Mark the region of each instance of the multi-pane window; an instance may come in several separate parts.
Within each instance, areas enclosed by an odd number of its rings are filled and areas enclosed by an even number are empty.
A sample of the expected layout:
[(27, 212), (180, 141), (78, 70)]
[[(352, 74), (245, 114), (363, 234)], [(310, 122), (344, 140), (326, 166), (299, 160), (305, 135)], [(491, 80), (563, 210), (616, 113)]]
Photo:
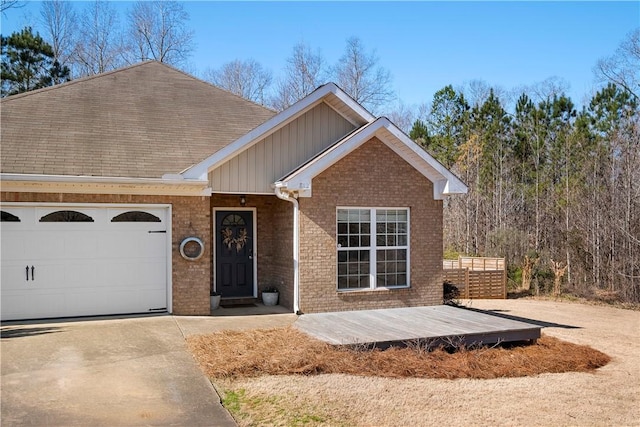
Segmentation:
[(370, 210), (360, 209), (338, 209), (337, 233), (338, 251), (338, 289), (369, 288), (371, 283), (370, 278), (370, 257), (371, 229), (371, 214)]
[(338, 289), (343, 290), (382, 287), (405, 287), (409, 285), (408, 270), (408, 250), (409, 214), (408, 209), (350, 208), (339, 208), (337, 212)]
[(405, 209), (377, 209), (376, 214), (376, 283), (378, 287), (399, 286), (404, 286), (408, 285), (407, 276), (408, 223), (408, 211)]

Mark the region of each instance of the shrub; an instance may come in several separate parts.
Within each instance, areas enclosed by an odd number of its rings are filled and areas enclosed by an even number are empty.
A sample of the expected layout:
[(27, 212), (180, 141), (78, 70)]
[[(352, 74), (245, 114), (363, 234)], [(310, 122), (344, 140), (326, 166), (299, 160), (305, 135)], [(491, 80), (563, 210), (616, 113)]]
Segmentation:
[(458, 287), (453, 284), (449, 282), (443, 282), (443, 304), (457, 306), (461, 302), (459, 301), (460, 293)]

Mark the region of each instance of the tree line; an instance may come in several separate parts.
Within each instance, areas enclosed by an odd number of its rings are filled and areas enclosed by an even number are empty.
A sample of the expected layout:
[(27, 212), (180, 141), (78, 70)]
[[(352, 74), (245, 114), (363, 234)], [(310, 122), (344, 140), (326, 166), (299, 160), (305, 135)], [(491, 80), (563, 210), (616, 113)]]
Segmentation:
[(513, 95), (477, 82), (458, 91), (450, 85), (436, 92), (424, 115), (413, 122), (409, 135), (470, 186), (468, 194), (447, 199), (444, 206), (445, 249), (449, 255), (461, 254), (506, 257), (510, 267), (509, 278), (514, 287), (535, 292), (559, 294), (563, 291), (594, 299), (640, 303), (640, 97), (640, 28), (628, 35), (614, 54), (597, 62), (594, 70), (604, 83), (583, 108), (578, 109), (560, 84), (553, 79)]
[[(78, 10), (73, 2), (56, 0), (42, 3), (39, 19), (34, 23), (41, 31), (29, 26), (2, 39), (2, 95), (5, 96), (60, 83), (75, 78), (101, 73), (142, 61), (152, 59), (179, 66), (186, 61), (193, 49), (193, 32), (188, 27), (188, 16), (181, 3), (160, 1), (151, 2), (139, 1), (128, 10), (125, 23), (121, 25), (120, 16), (113, 3), (106, 1), (96, 1), (86, 4)], [(21, 6), (20, 2), (2, 0), (2, 11)]]
[[(55, 0), (42, 3), (38, 25), (40, 32), (29, 27), (2, 39), (3, 73), (2, 96), (9, 95), (60, 83), (75, 78), (101, 73), (146, 60), (155, 60), (180, 68), (189, 67), (188, 60), (194, 49), (193, 31), (188, 28), (189, 16), (181, 2), (171, 1), (140, 1), (133, 4), (127, 12), (123, 24), (112, 2), (94, 1), (77, 10), (73, 2)], [(296, 44), (286, 62), (282, 77), (276, 80), (271, 72), (256, 61), (238, 59), (227, 63), (216, 69), (208, 68), (200, 73), (203, 79), (245, 98), (280, 111), (285, 109), (328, 81), (334, 81), (357, 101), (373, 111), (394, 99), (389, 71), (378, 65), (378, 59), (374, 51), (367, 51), (359, 38), (351, 37), (346, 42), (345, 51), (335, 65), (327, 64), (320, 52), (303, 43)], [(19, 6), (19, 2), (3, 0), (3, 9)]]
[(491, 88), (485, 98), (472, 104), (467, 102), (464, 93), (447, 86), (435, 94), (431, 110), (425, 121), (416, 120), (409, 135), (420, 143), (442, 163), (458, 174), (469, 187), (469, 193), (445, 201), (445, 249), (454, 254), (505, 256), (511, 268), (510, 277), (515, 284), (541, 292), (560, 292), (557, 274), (565, 275), (565, 289), (582, 296), (640, 302), (640, 115), (637, 96), (610, 82), (593, 96), (588, 105), (579, 110), (564, 93), (554, 93), (536, 102), (525, 92), (518, 97), (513, 112), (507, 111), (499, 96)]
[[(603, 84), (583, 108), (577, 108), (560, 80), (551, 79), (523, 90), (510, 92), (475, 81), (460, 89), (449, 85), (436, 92), (431, 102), (410, 108), (400, 103), (392, 109), (391, 102), (395, 100), (390, 72), (381, 66), (375, 52), (366, 50), (359, 37), (347, 39), (344, 52), (336, 64), (327, 64), (320, 52), (303, 43), (295, 44), (278, 80), (257, 61), (238, 59), (201, 73), (201, 77), (240, 96), (281, 112), (328, 80), (336, 82), (343, 90), (375, 114), (385, 110), (389, 118), (447, 167), (454, 171), (469, 187), (469, 194), (445, 200), (445, 251), (449, 254), (505, 256), (510, 267), (509, 275), (512, 285), (542, 293), (568, 291), (584, 296), (640, 303), (640, 109), (640, 29), (634, 30), (611, 56), (601, 59), (593, 68)], [(2, 39), (2, 96), (17, 93), (111, 70), (150, 58), (182, 68), (193, 51), (193, 33), (188, 27), (188, 15), (179, 1), (136, 2), (130, 9), (122, 26), (111, 2), (95, 1), (76, 12), (72, 2), (50, 1), (42, 4), (40, 26), (43, 36), (29, 27)], [(3, 9), (16, 3), (3, 0)]]

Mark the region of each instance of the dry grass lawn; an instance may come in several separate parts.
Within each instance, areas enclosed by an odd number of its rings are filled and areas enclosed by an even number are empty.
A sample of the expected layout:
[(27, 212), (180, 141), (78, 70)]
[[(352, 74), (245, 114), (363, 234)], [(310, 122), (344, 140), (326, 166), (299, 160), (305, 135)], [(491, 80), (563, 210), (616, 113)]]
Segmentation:
[[(612, 360), (605, 366), (594, 371), (533, 374), (489, 374), (489, 379), (463, 378), (452, 380), (450, 371), (439, 378), (414, 378), (396, 372), (389, 377), (359, 373), (328, 373), (328, 367), (336, 364), (320, 360), (309, 363), (288, 354), (277, 353), (274, 360), (259, 355), (273, 352), (270, 348), (264, 349), (257, 338), (222, 361), (203, 367), (211, 377), (225, 403), (242, 426), (293, 425), (379, 426), (464, 424), (477, 425), (542, 426), (570, 425), (575, 426), (640, 426), (640, 312), (606, 307), (554, 301), (521, 300), (474, 301), (471, 305), (476, 308), (493, 309), (512, 315), (550, 323), (544, 330), (545, 338), (539, 341), (539, 346), (552, 348), (560, 343), (551, 337), (575, 344), (590, 346), (611, 356)], [(474, 356), (472, 351), (461, 352), (475, 364), (494, 350), (481, 350), (482, 355)], [(496, 352), (518, 355), (515, 359), (525, 358), (523, 347)], [(190, 337), (190, 345), (206, 346), (207, 339)], [(374, 353), (379, 357), (386, 352), (366, 352), (355, 356), (357, 360)], [(283, 348), (293, 347), (291, 337), (284, 337)], [(258, 363), (246, 364), (245, 357), (251, 358)], [(282, 369), (301, 373), (284, 375)], [(582, 351), (585, 347), (570, 347), (573, 351)], [(389, 360), (375, 362), (388, 367)], [(340, 356), (352, 357), (343, 349)], [(585, 365), (587, 370), (593, 368), (592, 361)], [(231, 337), (235, 334), (225, 333), (219, 336)], [(277, 336), (283, 331), (271, 330)], [(219, 350), (208, 348), (207, 353)], [(537, 353), (548, 350), (538, 348)]]

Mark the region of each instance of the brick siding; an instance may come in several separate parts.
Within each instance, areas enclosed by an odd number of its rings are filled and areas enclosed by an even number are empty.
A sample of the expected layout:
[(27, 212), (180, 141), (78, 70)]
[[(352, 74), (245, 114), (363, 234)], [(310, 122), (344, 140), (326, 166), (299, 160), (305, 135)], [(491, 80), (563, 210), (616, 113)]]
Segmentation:
[[(442, 304), (442, 201), (434, 200), (431, 182), (390, 149), (377, 138), (373, 138), (312, 180), (312, 198), (300, 198), (301, 217), (300, 268), (300, 309), (305, 313), (414, 306)], [(410, 289), (384, 289), (337, 292), (336, 210), (337, 206), (348, 207), (409, 207), (410, 214)]]
[[(442, 201), (433, 200), (432, 183), (377, 139), (374, 138), (313, 179), (313, 198), (300, 198), (300, 309), (305, 313), (441, 304), (442, 298)], [(209, 293), (214, 274), (212, 257), (215, 231), (212, 227), (212, 208), (234, 209), (240, 206), (239, 195), (216, 195), (201, 197), (69, 194), (64, 193), (29, 193), (1, 192), (1, 201), (13, 202), (148, 204), (172, 204), (172, 279), (173, 313), (180, 315), (209, 315)], [(411, 286), (407, 289), (385, 289), (343, 292), (337, 292), (336, 207), (408, 207), (410, 211), (410, 268)], [(246, 195), (246, 207), (255, 207), (257, 214), (257, 269), (258, 291), (267, 286), (277, 286), (280, 291), (280, 305), (293, 309), (293, 204), (271, 196)], [(205, 253), (197, 262), (186, 261), (179, 254), (179, 244), (187, 236), (199, 236), (205, 243)]]

